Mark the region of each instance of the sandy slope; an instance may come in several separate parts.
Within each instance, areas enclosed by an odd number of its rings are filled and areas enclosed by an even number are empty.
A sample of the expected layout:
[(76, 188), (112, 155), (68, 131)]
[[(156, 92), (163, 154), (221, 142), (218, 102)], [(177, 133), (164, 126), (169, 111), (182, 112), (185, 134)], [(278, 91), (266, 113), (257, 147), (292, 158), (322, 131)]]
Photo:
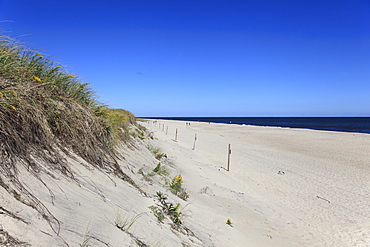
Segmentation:
[[(191, 222), (196, 218), (202, 220), (211, 239), (215, 240), (216, 246), (370, 246), (370, 135), (363, 134), (293, 129), (203, 123), (191, 122), (190, 126), (180, 121), (169, 121), (159, 120), (157, 124), (147, 123), (148, 127), (155, 131), (157, 145), (167, 153), (182, 173), (185, 181), (184, 185), (191, 192), (189, 208), (192, 212)], [(229, 143), (232, 149), (230, 171), (224, 169), (227, 165), (227, 148)], [(231, 218), (234, 224), (233, 228), (225, 229), (224, 224), (227, 218)], [(174, 141), (176, 127), (178, 131), (178, 142)], [(195, 150), (192, 150), (196, 133), (197, 135)]]
[[(42, 173), (44, 184), (28, 174), (25, 168), (20, 168), (19, 178), (40, 201), (47, 213), (56, 218), (50, 218), (50, 224), (35, 210), (19, 202), (0, 187), (0, 225), (0, 242), (7, 238), (7, 234), (25, 243), (18, 246), (85, 246), (109, 246), (278, 246), (370, 246), (370, 179), (370, 135), (319, 131), (201, 123), (192, 122), (190, 126), (180, 121), (161, 121), (161, 124), (141, 123), (154, 133), (154, 139), (136, 140), (130, 147), (122, 146), (120, 151), (123, 158), (119, 162), (124, 172), (132, 178), (144, 193), (126, 182), (93, 168), (82, 160), (66, 158), (74, 172), (77, 182), (49, 170), (54, 177)], [(169, 202), (182, 204), (180, 208), (184, 214), (182, 230), (174, 230), (168, 217), (160, 224), (147, 207), (155, 205), (154, 194), (159, 191), (167, 193)], [(170, 173), (167, 180), (178, 174), (182, 175), (189, 197), (186, 202), (167, 191), (165, 176), (148, 176), (158, 163), (147, 147), (158, 148), (169, 157), (160, 161)], [(140, 216), (130, 228), (123, 231), (114, 226), (117, 219), (129, 222), (136, 216)], [(226, 171), (227, 149), (229, 143), (232, 149), (230, 171)], [(228, 217), (233, 222), (233, 228), (225, 224)], [(178, 141), (174, 141), (176, 127), (178, 131)], [(193, 151), (195, 133), (197, 136), (196, 145)]]
[[(54, 178), (46, 174), (42, 175), (43, 184), (32, 176), (20, 166), (19, 178), (26, 186), (39, 200), (45, 210), (49, 215), (50, 223), (37, 211), (19, 202), (2, 188), (0, 188), (0, 199), (1, 203), (0, 214), (0, 245), (9, 244), (5, 246), (36, 246), (40, 247), (61, 246), (194, 246), (213, 246), (206, 238), (202, 241), (202, 233), (192, 236), (191, 234), (173, 229), (169, 218), (165, 219), (164, 223), (159, 223), (157, 219), (150, 213), (149, 206), (156, 205), (153, 196), (158, 191), (165, 191), (166, 189), (160, 179), (142, 176), (140, 170), (152, 170), (158, 162), (144, 143), (136, 141), (130, 147), (124, 146), (120, 149), (123, 157), (119, 162), (124, 172), (132, 178), (143, 192), (126, 182), (119, 179), (115, 176), (104, 173), (87, 164), (83, 160), (66, 158), (75, 175), (76, 181), (49, 170)], [(127, 224), (123, 231), (116, 227), (116, 223), (119, 219)], [(170, 202), (184, 202), (169, 192), (168, 197)], [(19, 245), (11, 245), (16, 241), (8, 236), (18, 240)], [(127, 226), (137, 217), (130, 229)]]

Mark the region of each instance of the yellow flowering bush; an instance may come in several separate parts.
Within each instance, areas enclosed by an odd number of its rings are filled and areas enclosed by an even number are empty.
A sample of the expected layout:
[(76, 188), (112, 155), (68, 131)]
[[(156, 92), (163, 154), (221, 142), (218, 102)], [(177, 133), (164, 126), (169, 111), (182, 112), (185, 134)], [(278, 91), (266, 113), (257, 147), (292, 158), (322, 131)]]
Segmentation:
[(181, 175), (176, 175), (173, 179), (173, 183), (182, 183), (183, 181), (183, 179)]
[(182, 187), (183, 179), (181, 175), (175, 175), (172, 180), (168, 185), (171, 192), (179, 197), (184, 200), (186, 200), (189, 196), (185, 189), (183, 188)]
[(169, 184), (170, 190), (175, 194), (181, 190), (181, 185), (183, 182), (182, 176), (181, 175), (177, 175), (175, 176), (174, 176), (172, 180)]

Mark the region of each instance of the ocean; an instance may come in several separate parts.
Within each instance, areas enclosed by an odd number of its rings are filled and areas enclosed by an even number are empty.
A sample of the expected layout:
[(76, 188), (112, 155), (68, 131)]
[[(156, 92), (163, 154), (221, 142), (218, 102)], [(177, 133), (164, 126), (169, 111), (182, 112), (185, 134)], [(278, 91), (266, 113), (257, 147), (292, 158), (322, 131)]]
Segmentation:
[(203, 122), (224, 123), (245, 125), (266, 126), (270, 126), (290, 128), (302, 128), (320, 130), (334, 131), (349, 132), (366, 133), (370, 133), (370, 117), (156, 117), (155, 119), (180, 120), (185, 121), (198, 121)]

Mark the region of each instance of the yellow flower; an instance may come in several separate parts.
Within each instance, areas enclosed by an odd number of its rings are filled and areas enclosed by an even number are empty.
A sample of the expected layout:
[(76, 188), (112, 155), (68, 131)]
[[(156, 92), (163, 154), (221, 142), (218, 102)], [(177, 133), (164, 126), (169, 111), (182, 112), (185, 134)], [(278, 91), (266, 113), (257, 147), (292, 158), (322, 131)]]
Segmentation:
[(10, 104), (10, 108), (14, 109), (12, 110), (17, 110), (17, 108), (11, 105)]
[(227, 219), (227, 220), (226, 224), (230, 226), (232, 226), (232, 224), (231, 219)]
[(61, 66), (56, 66), (55, 69), (57, 69), (61, 68)]
[(42, 81), (39, 77), (35, 76), (33, 76), (33, 80), (34, 79), (39, 82), (43, 82)]
[(36, 53), (36, 56), (40, 56), (41, 54), (40, 53)]
[(71, 76), (67, 76), (70, 78), (74, 78), (74, 76), (70, 75)]
[(16, 91), (14, 91), (12, 92), (14, 97), (18, 97), (18, 95)]
[(1, 91), (0, 93), (0, 98), (2, 98), (3, 97), (3, 93)]
[(39, 59), (42, 59), (43, 57), (44, 56), (40, 56)]
[(183, 181), (182, 176), (180, 175), (178, 175), (174, 177), (174, 180), (177, 180), (177, 182), (182, 183)]

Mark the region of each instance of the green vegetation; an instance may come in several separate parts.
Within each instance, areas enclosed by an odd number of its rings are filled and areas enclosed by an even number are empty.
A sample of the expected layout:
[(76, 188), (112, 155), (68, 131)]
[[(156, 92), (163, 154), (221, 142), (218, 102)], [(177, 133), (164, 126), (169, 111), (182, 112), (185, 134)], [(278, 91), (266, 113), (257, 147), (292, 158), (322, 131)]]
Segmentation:
[(154, 207), (154, 205), (149, 207), (150, 208), (152, 213), (156, 216), (158, 220), (162, 223), (164, 219), (164, 215), (168, 215), (173, 222), (178, 225), (182, 223), (182, 212), (179, 211), (180, 203), (177, 203), (176, 206), (172, 203), (167, 202), (168, 197), (161, 192), (157, 192), (155, 196), (158, 202)]
[[(168, 161), (167, 156), (165, 153), (161, 153), (160, 149), (158, 148), (152, 147), (148, 147), (149, 150), (153, 153), (155, 158), (162, 161), (162, 163), (158, 162), (157, 166), (153, 169), (153, 172), (147, 174), (147, 176), (149, 176), (160, 175), (162, 179), (166, 180), (165, 181), (165, 185), (167, 185), (170, 191), (175, 195), (184, 200), (186, 200), (190, 197), (186, 190), (182, 187), (183, 179), (181, 175), (177, 175), (175, 176), (171, 179), (168, 177), (170, 173), (169, 172), (162, 164), (163, 163), (167, 163)], [(163, 160), (162, 159), (164, 158), (167, 158)]]
[(163, 223), (163, 221), (165, 218), (165, 217), (164, 213), (160, 207), (153, 205), (151, 206), (149, 206), (149, 208), (154, 215), (160, 223)]
[[(49, 58), (18, 43), (3, 35), (0, 35), (0, 161), (0, 185), (10, 193), (18, 200), (38, 210), (53, 227), (54, 231), (58, 232), (59, 222), (50, 213), (17, 178), (18, 165), (24, 165), (31, 174), (41, 181), (40, 172), (48, 173), (46, 169), (58, 172), (72, 179), (77, 180), (66, 162), (65, 156), (73, 157), (74, 154), (80, 156), (89, 164), (102, 171), (114, 174), (138, 188), (134, 182), (122, 171), (117, 162), (114, 148), (117, 143), (129, 140), (129, 125), (136, 125), (135, 116), (128, 111), (117, 109), (110, 109), (105, 105), (98, 101), (95, 93), (87, 82), (70, 73), (62, 66), (55, 63)], [(45, 163), (44, 167), (40, 163)]]
[[(89, 162), (104, 168), (104, 159), (110, 159), (111, 152), (106, 149), (112, 149), (117, 142), (128, 139), (128, 126), (136, 124), (134, 115), (127, 111), (119, 109), (111, 109), (98, 101), (94, 91), (90, 88), (89, 83), (84, 83), (76, 76), (70, 73), (63, 67), (54, 63), (50, 58), (43, 56), (35, 51), (30, 50), (4, 36), (0, 35), (0, 126), (1, 130), (0, 137), (6, 144), (1, 146), (8, 159), (16, 158), (20, 154), (20, 158), (30, 163), (29, 150), (39, 148), (52, 150), (51, 144), (54, 140), (62, 150), (69, 149), (80, 155)], [(41, 158), (48, 158), (40, 153)]]
[(231, 227), (233, 227), (232, 223), (230, 219), (227, 219), (226, 224), (230, 226)]
[(154, 136), (153, 132), (149, 132), (146, 127), (143, 126), (139, 124), (136, 123), (138, 122), (133, 122), (136, 124), (131, 126), (133, 126), (133, 128), (129, 128), (129, 135), (135, 138), (138, 138), (142, 140), (147, 139), (154, 139), (153, 134)]
[(130, 126), (134, 126), (136, 125), (135, 116), (130, 112), (126, 110), (120, 109), (110, 109), (105, 107), (105, 108), (102, 109), (102, 113), (103, 111), (102, 117), (106, 125), (111, 136), (111, 141), (108, 145), (109, 147), (109, 144), (113, 146), (119, 142), (123, 140), (128, 140), (130, 135), (129, 132)]
[(189, 195), (184, 188), (182, 188), (183, 179), (181, 175), (176, 175), (168, 185), (171, 192), (180, 198), (184, 200), (188, 199), (189, 197)]
[(163, 176), (168, 176), (169, 174), (169, 173), (165, 167), (164, 167), (159, 161), (157, 165), (153, 170), (153, 172), (156, 174)]
[(149, 147), (149, 149), (154, 155), (154, 156), (157, 160), (161, 160), (163, 158), (167, 158), (167, 154), (163, 153), (161, 153), (159, 148)]

